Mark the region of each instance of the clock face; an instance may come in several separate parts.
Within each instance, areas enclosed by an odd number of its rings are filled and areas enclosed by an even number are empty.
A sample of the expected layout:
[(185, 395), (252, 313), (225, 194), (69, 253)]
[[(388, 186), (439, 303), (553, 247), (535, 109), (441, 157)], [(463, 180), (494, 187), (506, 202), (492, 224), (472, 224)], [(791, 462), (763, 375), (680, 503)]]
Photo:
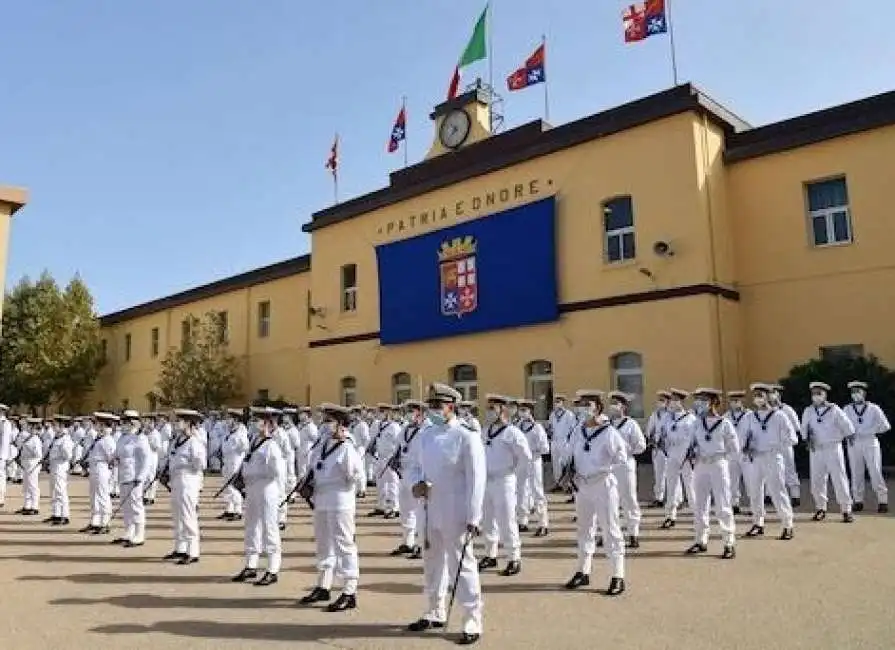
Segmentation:
[(439, 135), (443, 146), (450, 149), (456, 149), (464, 143), (469, 134), (471, 123), (469, 115), (464, 110), (455, 110), (446, 115), (441, 124)]

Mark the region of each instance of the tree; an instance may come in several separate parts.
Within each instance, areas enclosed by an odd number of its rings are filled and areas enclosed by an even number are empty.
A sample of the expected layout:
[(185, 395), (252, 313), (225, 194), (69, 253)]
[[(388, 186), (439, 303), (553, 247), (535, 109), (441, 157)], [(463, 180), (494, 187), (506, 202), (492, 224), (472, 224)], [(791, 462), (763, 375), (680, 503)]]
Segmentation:
[[(868, 399), (877, 402), (890, 419), (895, 417), (895, 373), (880, 363), (878, 359), (872, 355), (867, 357), (842, 357), (827, 359), (814, 359), (792, 368), (787, 376), (779, 381), (784, 388), (783, 397), (796, 411), (800, 416), (805, 408), (810, 405), (810, 393), (809, 384), (813, 381), (821, 381), (831, 386), (828, 399), (832, 402), (843, 406), (851, 401), (850, 391), (847, 387), (848, 382), (855, 380), (863, 381), (868, 384)], [(884, 465), (895, 460), (895, 442), (892, 435), (880, 436)], [(797, 459), (801, 468), (807, 468), (807, 453), (801, 445), (797, 450)]]
[(76, 407), (89, 390), (102, 364), (98, 321), (89, 290), (77, 275), (63, 292), (50, 274), (45, 271), (36, 283), (25, 277), (6, 295), (2, 325), (2, 340), (0, 344), (0, 396), (7, 404), (25, 404), (33, 409), (57, 403), (64, 408)]
[(241, 369), (238, 359), (229, 353), (226, 340), (222, 335), (223, 324), (219, 313), (209, 312), (201, 319), (192, 315), (188, 316), (190, 337), (180, 348), (170, 348), (161, 364), (161, 370), (154, 395), (161, 406), (200, 409), (206, 409), (218, 407), (240, 396), (241, 388)]

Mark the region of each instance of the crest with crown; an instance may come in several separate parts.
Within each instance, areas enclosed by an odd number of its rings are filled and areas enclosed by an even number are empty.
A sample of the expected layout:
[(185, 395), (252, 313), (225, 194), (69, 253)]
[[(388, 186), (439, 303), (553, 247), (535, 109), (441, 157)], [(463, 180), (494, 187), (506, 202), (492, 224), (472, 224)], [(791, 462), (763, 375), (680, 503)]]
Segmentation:
[(477, 245), (475, 238), (471, 236), (458, 237), (442, 242), (441, 246), (438, 252), (439, 261), (443, 262), (470, 257), (476, 253)]

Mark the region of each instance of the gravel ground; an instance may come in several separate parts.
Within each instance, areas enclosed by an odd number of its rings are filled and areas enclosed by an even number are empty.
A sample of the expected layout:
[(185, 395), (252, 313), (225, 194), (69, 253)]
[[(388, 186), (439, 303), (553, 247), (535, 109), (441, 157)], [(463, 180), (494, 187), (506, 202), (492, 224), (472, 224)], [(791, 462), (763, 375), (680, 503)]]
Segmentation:
[[(314, 581), (312, 530), (306, 507), (295, 506), (285, 538), (284, 568), (279, 584), (263, 589), (228, 582), (242, 566), (242, 527), (214, 520), (219, 507), (209, 501), (221, 479), (208, 478), (202, 501), (202, 563), (184, 568), (159, 561), (171, 547), (167, 497), (150, 509), (147, 545), (124, 550), (101, 538), (77, 534), (87, 516), (86, 479), (72, 477), (72, 525), (62, 530), (40, 523), (50, 508), (45, 497), (40, 518), (12, 515), (21, 505), (19, 486), (11, 486), (5, 511), (0, 511), (0, 565), (1, 647), (17, 650), (187, 648), (191, 650), (282, 647), (384, 649), (449, 647), (454, 634), (410, 635), (401, 628), (423, 612), (419, 562), (387, 555), (398, 542), (398, 523), (366, 518), (372, 498), (359, 507), (358, 530), (362, 571), (358, 610), (343, 615), (298, 608), (297, 601)], [(766, 539), (740, 541), (736, 561), (719, 561), (720, 545), (714, 537), (708, 555), (692, 558), (681, 555), (691, 541), (691, 519), (685, 514), (674, 531), (659, 531), (660, 512), (646, 508), (641, 548), (629, 556), (627, 593), (614, 600), (596, 593), (608, 583), (605, 562), (596, 560), (592, 588), (570, 593), (560, 588), (575, 570), (574, 524), (564, 499), (552, 497), (553, 534), (544, 541), (525, 536), (523, 573), (508, 579), (491, 573), (483, 578), (486, 602), (485, 631), (479, 648), (561, 648), (618, 647), (628, 650), (807, 649), (890, 649), (895, 647), (895, 544), (895, 517), (866, 514), (847, 526), (833, 513), (824, 524), (810, 522), (810, 512), (799, 513), (793, 542), (776, 541), (779, 524), (771, 517)], [(739, 518), (740, 534), (749, 526)]]

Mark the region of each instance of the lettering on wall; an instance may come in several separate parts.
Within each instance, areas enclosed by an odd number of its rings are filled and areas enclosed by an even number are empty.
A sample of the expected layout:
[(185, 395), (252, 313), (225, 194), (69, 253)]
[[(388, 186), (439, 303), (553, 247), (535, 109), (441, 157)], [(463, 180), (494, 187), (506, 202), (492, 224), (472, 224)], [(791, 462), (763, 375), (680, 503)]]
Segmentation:
[(377, 235), (394, 236), (428, 226), (440, 225), (493, 211), (499, 208), (550, 192), (553, 186), (553, 179), (532, 179), (470, 196), (452, 203), (421, 209), (405, 217), (381, 223), (377, 228)]

